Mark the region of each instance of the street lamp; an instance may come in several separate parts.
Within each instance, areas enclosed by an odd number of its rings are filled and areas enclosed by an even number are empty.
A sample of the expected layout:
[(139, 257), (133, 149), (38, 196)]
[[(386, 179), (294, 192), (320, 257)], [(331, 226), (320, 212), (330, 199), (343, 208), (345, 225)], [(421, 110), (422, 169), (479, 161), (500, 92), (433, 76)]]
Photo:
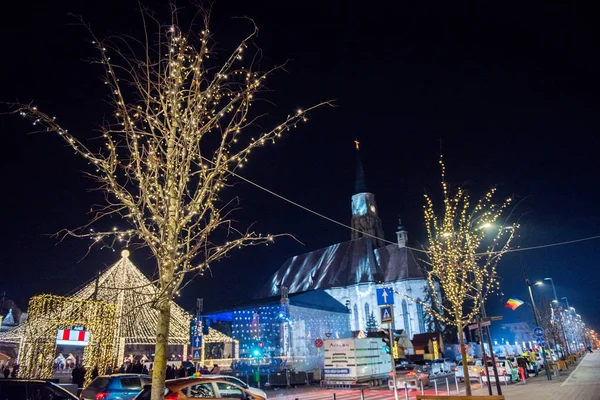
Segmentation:
[(556, 292), (555, 286), (552, 278), (544, 278), (544, 281), (550, 281), (551, 284), (553, 289), (554, 297), (556, 303), (558, 303), (558, 298)]
[[(539, 281), (532, 283), (527, 279), (525, 279), (527, 285), (533, 310), (534, 318), (536, 324), (536, 328), (540, 326), (540, 324), (534, 299), (531, 287), (541, 285), (544, 283), (541, 281)], [(546, 357), (545, 346), (541, 346), (542, 348), (542, 355), (544, 363), (544, 366), (548, 381), (552, 379), (550, 373), (547, 359)], [(544, 341), (545, 339), (545, 331), (544, 333)]]
[[(543, 279), (545, 280), (543, 281), (550, 281), (550, 282), (552, 286), (554, 296), (554, 300), (552, 300), (552, 303), (554, 303), (558, 312), (559, 324), (560, 322), (559, 337), (560, 341), (564, 341), (567, 346), (565, 346), (566, 349), (569, 354), (568, 348), (567, 339), (566, 340), (565, 330), (562, 318), (562, 316), (560, 313), (560, 303), (558, 299), (555, 287), (553, 280), (553, 278), (548, 277)], [(563, 338), (560, 338), (560, 334), (562, 329), (562, 334)]]

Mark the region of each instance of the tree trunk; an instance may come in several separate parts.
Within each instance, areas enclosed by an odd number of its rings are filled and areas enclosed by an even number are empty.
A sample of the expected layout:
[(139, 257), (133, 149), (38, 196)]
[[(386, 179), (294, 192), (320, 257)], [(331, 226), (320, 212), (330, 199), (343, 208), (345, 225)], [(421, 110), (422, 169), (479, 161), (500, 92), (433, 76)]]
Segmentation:
[(459, 345), (461, 356), (463, 369), (465, 385), (466, 395), (471, 397), (471, 387), (469, 374), (469, 370), (467, 362), (466, 346), (463, 345), (464, 339), (464, 332), (462, 328), (462, 324), (458, 326)]
[(156, 334), (156, 341), (155, 352), (152, 376), (152, 391), (151, 400), (164, 400), (164, 390), (165, 386), (168, 348), (168, 342), (170, 319), (170, 302), (168, 298), (160, 300), (158, 304), (158, 316)]

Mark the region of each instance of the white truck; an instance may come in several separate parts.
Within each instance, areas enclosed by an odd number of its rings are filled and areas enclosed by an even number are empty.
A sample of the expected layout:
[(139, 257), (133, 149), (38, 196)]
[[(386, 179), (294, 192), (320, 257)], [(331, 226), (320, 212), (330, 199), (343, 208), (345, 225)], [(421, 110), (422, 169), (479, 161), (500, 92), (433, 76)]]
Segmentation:
[(392, 370), (391, 361), (391, 356), (382, 348), (384, 344), (380, 338), (373, 338), (357, 339), (351, 338), (349, 339), (340, 339), (324, 340), (323, 351), (324, 349), (324, 380), (326, 384), (340, 384), (353, 385), (361, 383), (367, 383), (372, 386), (382, 385), (387, 379), (389, 374)]

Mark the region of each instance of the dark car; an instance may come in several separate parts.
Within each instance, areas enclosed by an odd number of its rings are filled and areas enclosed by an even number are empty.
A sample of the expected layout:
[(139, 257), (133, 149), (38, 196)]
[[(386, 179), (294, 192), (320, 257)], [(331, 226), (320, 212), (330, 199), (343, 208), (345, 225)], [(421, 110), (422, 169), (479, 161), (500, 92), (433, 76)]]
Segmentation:
[(135, 374), (116, 374), (108, 376), (100, 376), (95, 379), (80, 393), (80, 398), (84, 400), (132, 400), (142, 389), (145, 385), (151, 383), (151, 378), (149, 375)]
[(0, 379), (0, 399), (5, 400), (78, 400), (78, 398), (58, 385), (48, 381), (42, 380), (16, 379)]

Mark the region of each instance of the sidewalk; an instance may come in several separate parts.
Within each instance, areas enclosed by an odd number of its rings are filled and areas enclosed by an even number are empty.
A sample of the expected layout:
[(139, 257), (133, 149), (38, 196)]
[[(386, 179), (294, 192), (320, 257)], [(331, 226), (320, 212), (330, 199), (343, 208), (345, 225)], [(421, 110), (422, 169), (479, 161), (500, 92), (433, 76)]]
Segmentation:
[[(600, 400), (600, 352), (588, 353), (574, 366), (567, 371), (561, 372), (561, 376), (550, 381), (547, 380), (546, 376), (540, 376), (528, 379), (526, 385), (518, 383), (506, 386), (502, 385), (502, 391), (507, 400), (525, 399), (548, 400)], [(487, 387), (472, 391), (474, 395), (488, 395)], [(496, 389), (493, 385), (493, 393), (496, 394)]]

